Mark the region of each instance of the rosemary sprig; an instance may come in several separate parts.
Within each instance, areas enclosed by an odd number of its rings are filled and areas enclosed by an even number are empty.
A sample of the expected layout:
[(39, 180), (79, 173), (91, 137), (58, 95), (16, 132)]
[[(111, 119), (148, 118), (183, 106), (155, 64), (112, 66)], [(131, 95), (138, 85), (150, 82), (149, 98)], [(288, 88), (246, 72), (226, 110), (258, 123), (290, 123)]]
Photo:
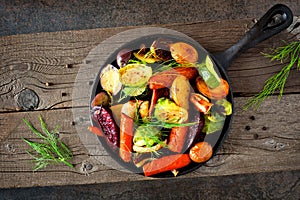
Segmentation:
[(287, 43), (283, 46), (277, 48), (273, 50), (271, 54), (263, 53), (264, 56), (272, 61), (277, 60), (275, 61), (280, 61), (281, 63), (286, 62), (288, 63), (281, 69), (281, 71), (271, 77), (265, 82), (265, 86), (264, 87), (259, 93), (254, 96), (249, 98), (244, 106), (244, 110), (246, 110), (252, 107), (256, 110), (258, 110), (262, 102), (271, 95), (277, 90), (279, 90), (278, 100), (280, 100), (283, 94), (285, 84), (288, 78), (290, 72), (294, 65), (296, 65), (296, 69), (300, 71), (300, 41), (293, 41), (295, 42)]
[(72, 157), (72, 153), (69, 149), (58, 137), (56, 133), (58, 129), (58, 125), (53, 132), (51, 132), (47, 129), (46, 125), (41, 116), (39, 116), (39, 120), (41, 125), (42, 131), (42, 133), (40, 132), (35, 128), (33, 126), (29, 121), (23, 118), (23, 120), (25, 123), (35, 135), (39, 137), (42, 141), (43, 142), (36, 142), (23, 138), (23, 141), (27, 143), (32, 149), (31, 151), (27, 151), (28, 154), (32, 157), (34, 162), (35, 162), (35, 166), (34, 171), (36, 171), (45, 167), (49, 164), (59, 163), (63, 163), (72, 168), (75, 167), (69, 162), (68, 162)]

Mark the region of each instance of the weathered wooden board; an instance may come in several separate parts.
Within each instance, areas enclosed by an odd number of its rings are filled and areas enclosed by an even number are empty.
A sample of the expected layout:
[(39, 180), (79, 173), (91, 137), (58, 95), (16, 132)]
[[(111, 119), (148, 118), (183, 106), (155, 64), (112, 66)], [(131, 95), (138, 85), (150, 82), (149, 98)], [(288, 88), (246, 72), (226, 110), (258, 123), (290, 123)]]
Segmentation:
[[(32, 89), (40, 99), (37, 109), (44, 109), (70, 107), (72, 106), (72, 94), (74, 81), (83, 60), (88, 54), (93, 49), (102, 42), (109, 37), (125, 30), (131, 29), (137, 27), (124, 27), (122, 28), (113, 28), (89, 30), (48, 33), (40, 33), (28, 35), (18, 35), (14, 36), (0, 37), (0, 53), (1, 57), (0, 62), (0, 111), (12, 111), (19, 110), (18, 96), (26, 88)], [(286, 32), (284, 32), (258, 45), (254, 48), (247, 51), (234, 61), (228, 71), (228, 74), (231, 80), (233, 91), (238, 95), (246, 96), (258, 92), (262, 87), (265, 80), (273, 74), (281, 69), (282, 65), (276, 63), (272, 63), (261, 55), (260, 52), (269, 52), (269, 48), (276, 47), (282, 45), (281, 40), (287, 40), (291, 35)], [(179, 31), (193, 38), (209, 51), (214, 52), (222, 51), (229, 47), (240, 39), (243, 35), (253, 24), (252, 19), (246, 20), (234, 20), (200, 23), (161, 25), (161, 26)], [(299, 92), (300, 79), (296, 78), (297, 73), (294, 69), (291, 74), (285, 90), (286, 93)], [(83, 80), (88, 90), (91, 79)], [(118, 46), (122, 45), (122, 41), (118, 41), (110, 45), (114, 46)], [(101, 61), (101, 55), (94, 55), (99, 57)]]
[[(18, 112), (4, 113), (0, 114), (1, 143), (0, 144), (0, 170), (1, 188), (16, 187), (27, 187), (36, 186), (59, 185), (98, 183), (141, 180), (149, 180), (152, 178), (146, 178), (142, 176), (123, 172), (104, 165), (98, 161), (108, 159), (108, 154), (100, 148), (99, 142), (95, 136), (87, 131), (86, 127), (89, 123), (87, 113), (87, 108), (64, 109), (59, 109), (34, 112)], [(204, 166), (193, 172), (176, 178), (188, 178), (253, 173), (296, 170), (300, 170), (300, 149), (299, 145), (300, 135), (299, 95), (284, 95), (284, 97), (279, 104), (276, 97), (271, 98), (263, 104), (260, 112), (248, 111), (242, 111), (242, 106), (246, 98), (241, 97), (235, 98), (235, 115), (231, 131), (227, 139), (222, 147), (215, 157)], [(40, 114), (45, 120), (50, 130), (54, 128), (56, 124), (61, 125), (60, 132), (62, 139), (71, 149), (74, 153), (73, 163), (76, 167), (72, 169), (62, 165), (53, 165), (34, 173), (32, 171), (34, 164), (30, 162), (30, 158), (25, 152), (28, 147), (21, 139), (24, 138), (35, 139), (35, 137), (29, 130), (22, 121), (23, 116), (28, 119), (39, 128), (37, 118)], [(90, 170), (84, 170), (84, 163), (93, 165)], [(73, 116), (74, 113), (83, 113), (79, 116)]]
[[(102, 29), (10, 36), (0, 38), (0, 170), (0, 188), (80, 184), (94, 183), (121, 182), (132, 180), (147, 180), (151, 179), (138, 175), (125, 173), (111, 168), (98, 161), (110, 159), (106, 152), (102, 150), (96, 137), (86, 131), (89, 123), (88, 110), (88, 103), (90, 87), (97, 71), (91, 60), (87, 59), (82, 63), (85, 58), (98, 59), (98, 45), (110, 36), (135, 27), (125, 28)], [(279, 71), (282, 65), (271, 63), (260, 54), (261, 51), (268, 52), (270, 48), (276, 47), (282, 44), (280, 40), (290, 38), (291, 34), (284, 32), (250, 49), (234, 61), (228, 71), (235, 97), (235, 114), (230, 134), (216, 157), (194, 172), (177, 178), (189, 178), (279, 171), (300, 170), (299, 123), (300, 118), (299, 101), (300, 84), (299, 73), (293, 69), (286, 86), (285, 94), (280, 103), (274, 95), (264, 103), (258, 112), (250, 111), (244, 112), (242, 108), (247, 96), (259, 91), (265, 80), (273, 74)], [(22, 117), (29, 119), (33, 124), (38, 125), (38, 115), (42, 115), (51, 130), (57, 124), (61, 125), (60, 132), (63, 141), (70, 146), (75, 155), (72, 162), (75, 166), (74, 170), (62, 165), (50, 166), (43, 170), (33, 173), (33, 164), (25, 151), (29, 148), (21, 139), (25, 138), (36, 139), (22, 121)], [(251, 19), (200, 23), (164, 25), (160, 27), (170, 28), (186, 34), (202, 44), (210, 52), (222, 51), (236, 42), (253, 23)], [(18, 102), (19, 95), (27, 88), (32, 89), (39, 97), (39, 106), (32, 111), (21, 111)], [(111, 46), (120, 46), (123, 42), (117, 41)], [(74, 88), (75, 79), (79, 84), (81, 88)], [(76, 76), (79, 71), (81, 76)]]

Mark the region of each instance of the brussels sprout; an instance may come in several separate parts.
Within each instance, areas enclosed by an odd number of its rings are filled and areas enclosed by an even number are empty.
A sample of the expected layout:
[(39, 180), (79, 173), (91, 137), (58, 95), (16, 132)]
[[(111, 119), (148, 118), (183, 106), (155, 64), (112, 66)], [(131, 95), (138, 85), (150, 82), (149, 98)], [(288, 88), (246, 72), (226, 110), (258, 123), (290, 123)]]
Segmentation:
[(155, 144), (162, 142), (160, 139), (161, 139), (161, 132), (156, 128), (152, 126), (148, 126), (144, 125), (138, 127), (134, 135), (133, 141), (136, 146), (145, 146), (150, 147), (154, 145)]
[(231, 115), (232, 113), (232, 104), (228, 101), (225, 99), (220, 100), (216, 101), (216, 105), (222, 106), (224, 109), (224, 114), (227, 115)]
[(166, 98), (159, 98), (157, 102), (154, 113), (155, 118), (159, 120), (160, 121), (168, 123), (181, 123), (185, 122), (188, 118), (188, 114), (187, 110), (183, 108), (178, 106), (172, 101)]
[(210, 134), (220, 130), (223, 128), (225, 120), (225, 116), (221, 115), (217, 113), (212, 113), (205, 115), (205, 119), (204, 126), (202, 131), (206, 133), (206, 134)]
[(119, 70), (120, 76), (120, 81), (126, 86), (135, 87), (139, 86), (144, 85), (148, 82), (149, 79), (152, 75), (152, 68), (147, 66), (143, 64), (129, 64)]

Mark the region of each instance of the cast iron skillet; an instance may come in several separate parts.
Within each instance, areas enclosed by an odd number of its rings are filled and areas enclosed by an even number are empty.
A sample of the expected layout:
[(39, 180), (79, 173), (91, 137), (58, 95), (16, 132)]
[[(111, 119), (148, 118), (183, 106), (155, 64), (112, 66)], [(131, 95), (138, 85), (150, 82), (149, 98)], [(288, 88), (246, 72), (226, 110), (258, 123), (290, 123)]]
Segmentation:
[[(216, 64), (218, 68), (220, 76), (230, 84), (226, 71), (233, 59), (248, 49), (278, 33), (285, 29), (292, 23), (293, 15), (290, 9), (286, 5), (278, 4), (269, 9), (266, 13), (245, 35), (245, 36), (234, 45), (223, 52), (215, 54), (211, 54), (205, 50), (202, 46), (192, 39), (188, 37), (179, 37), (178, 35), (162, 34), (154, 34), (138, 38), (122, 46), (116, 51), (111, 54), (107, 60), (104, 66), (101, 67), (92, 87), (90, 102), (91, 103), (95, 96), (102, 90), (99, 76), (102, 68), (108, 64), (116, 64), (115, 61), (118, 52), (123, 49), (139, 49), (141, 44), (145, 44), (146, 47), (150, 47), (153, 41), (159, 38), (169, 39), (175, 42), (178, 41), (185, 42), (195, 47), (200, 56), (199, 60), (204, 60), (203, 56), (208, 55), (211, 57)], [(226, 117), (224, 125), (222, 130), (213, 134), (207, 135), (204, 140), (214, 144), (213, 147), (213, 157), (224, 141), (229, 132), (234, 112), (232, 114)], [(103, 138), (99, 137), (101, 143), (114, 160), (126, 169), (139, 174), (143, 174), (142, 170), (138, 168), (133, 164), (123, 162), (117, 153), (113, 151)], [(204, 164), (202, 162), (201, 164), (193, 163), (185, 167), (180, 170), (180, 174), (184, 174), (192, 171)], [(233, 105), (233, 94), (230, 86), (229, 93), (226, 98)], [(166, 172), (156, 175), (156, 177), (166, 177), (173, 176), (170, 172)], [(91, 122), (93, 126), (98, 126), (98, 125), (91, 117)]]

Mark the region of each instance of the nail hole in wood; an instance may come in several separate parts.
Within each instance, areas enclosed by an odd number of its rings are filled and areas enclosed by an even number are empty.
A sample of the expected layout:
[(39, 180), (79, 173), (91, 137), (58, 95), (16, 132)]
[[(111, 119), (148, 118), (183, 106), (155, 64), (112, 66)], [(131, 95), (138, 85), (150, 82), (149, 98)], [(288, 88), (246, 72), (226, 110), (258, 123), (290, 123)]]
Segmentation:
[(39, 98), (38, 96), (33, 90), (29, 89), (25, 89), (21, 91), (17, 99), (17, 102), (19, 106), (22, 110), (33, 110), (38, 107), (39, 102)]

